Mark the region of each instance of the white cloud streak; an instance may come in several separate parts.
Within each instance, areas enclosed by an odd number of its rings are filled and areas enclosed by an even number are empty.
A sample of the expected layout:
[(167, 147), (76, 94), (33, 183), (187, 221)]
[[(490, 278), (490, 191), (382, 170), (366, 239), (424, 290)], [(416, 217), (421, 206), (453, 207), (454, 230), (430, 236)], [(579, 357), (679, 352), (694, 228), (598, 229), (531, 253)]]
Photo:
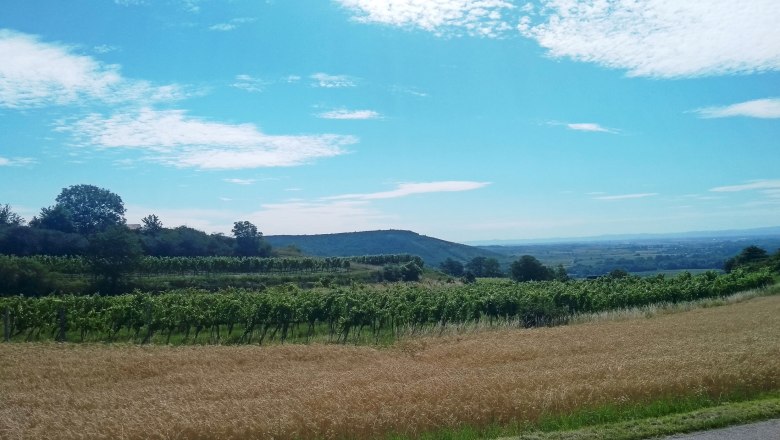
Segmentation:
[(239, 89), (247, 91), (253, 93), (257, 93), (262, 92), (269, 83), (269, 82), (259, 78), (256, 78), (246, 74), (241, 74), (236, 76), (235, 81), (231, 86)]
[(457, 192), (475, 190), (490, 185), (490, 182), (458, 181), (439, 181), (437, 182), (411, 183), (402, 183), (397, 185), (396, 189), (382, 192), (358, 194), (349, 194), (327, 197), (322, 200), (372, 200), (398, 198), (419, 194), (446, 192)]
[(596, 132), (600, 132), (616, 134), (618, 132), (613, 129), (603, 127), (596, 123), (566, 123), (567, 128), (577, 131)]
[(726, 106), (706, 107), (695, 110), (693, 111), (703, 118), (749, 117), (767, 119), (775, 119), (780, 118), (780, 98), (767, 98), (748, 101)]
[(231, 183), (239, 185), (250, 185), (256, 182), (256, 179), (249, 179), (231, 178), (227, 178), (223, 180), (226, 182)]
[(240, 26), (244, 24), (253, 22), (256, 19), (248, 17), (242, 17), (233, 19), (228, 22), (215, 24), (209, 27), (209, 30), (216, 31), (224, 32), (231, 31), (236, 29)]
[(541, 0), (538, 14), (527, 15), (521, 19), (519, 29), (524, 36), (534, 39), (553, 57), (565, 57), (628, 71), (629, 76), (673, 78), (729, 74), (741, 74), (765, 71), (780, 70), (780, 39), (777, 32), (777, 25), (780, 21), (780, 8), (775, 0), (755, 0), (739, 3), (727, 0), (689, 1), (669, 0)]
[(367, 23), (376, 23), (407, 28), (418, 28), (442, 36), (466, 34), (475, 36), (498, 37), (513, 29), (505, 15), (516, 8), (512, 1), (495, 0), (336, 0), (345, 8), (353, 12), (355, 21)]
[(653, 197), (659, 195), (658, 193), (637, 193), (635, 194), (627, 194), (621, 195), (603, 196), (595, 197), (596, 200), (612, 201), (623, 200), (641, 199), (644, 198)]
[(76, 146), (104, 149), (118, 148), (142, 151), (149, 160), (178, 167), (190, 167), (202, 169), (237, 169), (296, 166), (312, 162), (316, 159), (337, 156), (346, 153), (344, 147), (358, 142), (356, 137), (330, 134), (314, 135), (286, 135), (280, 136), (263, 134), (254, 124), (225, 124), (188, 116), (184, 110), (171, 110), (161, 111), (146, 108), (136, 112), (118, 113), (108, 118), (95, 113), (74, 122), (61, 121), (57, 130), (72, 133)]
[(0, 166), (22, 166), (34, 164), (36, 161), (35, 159), (27, 157), (14, 157), (12, 158), (0, 157)]
[(104, 64), (88, 56), (76, 54), (72, 48), (57, 44), (41, 42), (37, 37), (0, 28), (0, 103), (0, 107), (15, 108), (27, 108), (78, 103), (88, 100), (96, 100), (112, 104), (131, 102), (140, 102), (149, 103), (182, 99), (186, 94), (178, 85), (156, 86), (145, 81), (131, 80), (122, 77), (118, 66)]
[(343, 109), (339, 110), (334, 110), (318, 114), (317, 117), (324, 119), (347, 120), (361, 120), (380, 119), (381, 115), (377, 112), (372, 110), (348, 110)]
[(764, 190), (772, 192), (780, 191), (780, 180), (755, 180), (744, 184), (727, 186), (721, 186), (710, 189), (711, 192), (736, 192), (760, 190)]
[(355, 79), (346, 75), (332, 75), (324, 73), (316, 73), (309, 76), (314, 82), (311, 84), (316, 87), (325, 88), (341, 88), (354, 87), (357, 85)]

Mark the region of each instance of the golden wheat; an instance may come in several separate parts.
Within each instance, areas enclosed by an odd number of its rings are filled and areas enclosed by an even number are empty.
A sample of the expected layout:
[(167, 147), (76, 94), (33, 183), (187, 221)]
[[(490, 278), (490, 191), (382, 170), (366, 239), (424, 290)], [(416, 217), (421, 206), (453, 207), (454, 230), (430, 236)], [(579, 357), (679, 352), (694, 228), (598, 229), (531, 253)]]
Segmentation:
[(386, 348), (325, 345), (253, 347), (190, 346), (186, 347), (55, 344), (0, 344), (0, 437), (11, 439), (51, 439), (102, 438), (122, 439), (375, 438), (390, 432), (413, 434), (439, 428), (534, 419), (545, 413), (566, 412), (581, 406), (640, 401), (672, 395), (703, 393), (714, 395), (739, 390), (777, 389), (780, 384), (780, 297), (764, 297), (737, 304), (645, 318), (528, 330), (512, 329), (488, 330), (465, 335), (411, 339)]

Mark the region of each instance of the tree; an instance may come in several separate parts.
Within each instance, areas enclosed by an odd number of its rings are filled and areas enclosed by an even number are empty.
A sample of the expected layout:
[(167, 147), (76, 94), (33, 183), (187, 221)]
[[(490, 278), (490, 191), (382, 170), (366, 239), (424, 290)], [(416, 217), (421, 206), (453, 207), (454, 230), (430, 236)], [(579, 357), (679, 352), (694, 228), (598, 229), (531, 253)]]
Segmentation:
[(142, 219), (142, 223), (141, 230), (143, 233), (153, 235), (159, 233), (163, 229), (163, 225), (160, 219), (154, 214), (150, 214)]
[(10, 205), (6, 204), (4, 205), (0, 205), (0, 227), (7, 226), (24, 226), (25, 220), (21, 216), (16, 213), (12, 211)]
[(80, 184), (64, 188), (55, 200), (57, 206), (69, 212), (76, 232), (86, 235), (104, 231), (110, 227), (125, 224), (124, 215), (126, 211), (121, 197), (107, 190), (91, 185)]
[(490, 258), (482, 256), (478, 256), (473, 258), (465, 265), (465, 269), (470, 272), (476, 277), (499, 277), (503, 276), (499, 261), (495, 258)]
[(512, 263), (510, 267), (510, 272), (512, 279), (519, 282), (528, 281), (532, 281), (553, 280), (553, 274), (551, 270), (534, 257), (529, 255), (524, 255), (519, 259)]
[(464, 267), (462, 263), (451, 258), (448, 258), (441, 263), (440, 262), (440, 267), (441, 271), (447, 274), (452, 276), (459, 277), (463, 275), (464, 271)]
[(35, 228), (52, 230), (67, 233), (72, 233), (77, 231), (70, 211), (59, 205), (46, 208), (42, 208), (39, 216), (33, 218), (30, 222), (30, 226)]
[(568, 281), (571, 279), (562, 264), (559, 264), (553, 271), (553, 279), (564, 282)]
[(236, 240), (236, 246), (235, 250), (237, 255), (244, 256), (266, 256), (270, 255), (270, 247), (262, 238), (262, 233), (258, 231), (257, 227), (249, 221), (236, 221), (232, 230), (232, 232)]
[(754, 245), (752, 245), (743, 249), (738, 255), (727, 260), (724, 265), (724, 269), (726, 272), (730, 272), (734, 269), (740, 266), (753, 266), (768, 259), (769, 255), (766, 250)]

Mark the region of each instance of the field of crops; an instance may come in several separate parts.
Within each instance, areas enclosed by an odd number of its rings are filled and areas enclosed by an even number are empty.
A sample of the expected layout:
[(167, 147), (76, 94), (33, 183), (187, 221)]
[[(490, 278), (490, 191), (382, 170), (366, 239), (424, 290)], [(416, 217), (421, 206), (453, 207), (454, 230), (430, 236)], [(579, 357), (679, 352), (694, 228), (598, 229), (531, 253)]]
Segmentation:
[(234, 343), (307, 342), (313, 339), (337, 342), (361, 342), (376, 343), (393, 339), (399, 334), (430, 328), (442, 328), (480, 322), (505, 324), (510, 322), (522, 327), (540, 326), (564, 322), (572, 314), (593, 312), (665, 302), (676, 302), (722, 296), (771, 283), (773, 278), (768, 272), (748, 273), (737, 271), (726, 275), (711, 273), (696, 275), (684, 274), (674, 277), (603, 279), (586, 281), (517, 283), (507, 280), (489, 280), (467, 285), (451, 284), (424, 285), (417, 283), (398, 283), (381, 286), (354, 285), (350, 287), (324, 288), (303, 290), (291, 285), (257, 291), (224, 289), (216, 293), (188, 289), (156, 294), (138, 292), (119, 296), (80, 296), (12, 297), (0, 298), (0, 310), (3, 314), (4, 338), (13, 340), (117, 341), (176, 343)]
[[(388, 347), (323, 344), (247, 345), (235, 346), (195, 345), (177, 346), (113, 344), (0, 343), (0, 439), (272, 439), (283, 440), (322, 439), (389, 439), (393, 433), (413, 438), (434, 431), (534, 423), (548, 416), (564, 415), (590, 408), (641, 405), (665, 398), (710, 397), (717, 399), (737, 392), (746, 395), (779, 389), (778, 338), (780, 331), (780, 296), (769, 296), (718, 307), (699, 308), (684, 312), (549, 328), (523, 329), (505, 328), (403, 340)], [(441, 435), (438, 439), (482, 438)]]

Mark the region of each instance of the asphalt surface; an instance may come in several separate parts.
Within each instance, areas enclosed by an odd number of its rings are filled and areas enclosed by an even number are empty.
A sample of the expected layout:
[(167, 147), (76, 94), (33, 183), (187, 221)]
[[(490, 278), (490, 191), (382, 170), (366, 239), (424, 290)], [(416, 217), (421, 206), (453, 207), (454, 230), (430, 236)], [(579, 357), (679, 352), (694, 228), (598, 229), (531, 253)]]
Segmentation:
[(780, 440), (780, 419), (775, 419), (767, 421), (732, 427), (708, 431), (686, 434), (682, 434), (666, 437), (662, 440)]

